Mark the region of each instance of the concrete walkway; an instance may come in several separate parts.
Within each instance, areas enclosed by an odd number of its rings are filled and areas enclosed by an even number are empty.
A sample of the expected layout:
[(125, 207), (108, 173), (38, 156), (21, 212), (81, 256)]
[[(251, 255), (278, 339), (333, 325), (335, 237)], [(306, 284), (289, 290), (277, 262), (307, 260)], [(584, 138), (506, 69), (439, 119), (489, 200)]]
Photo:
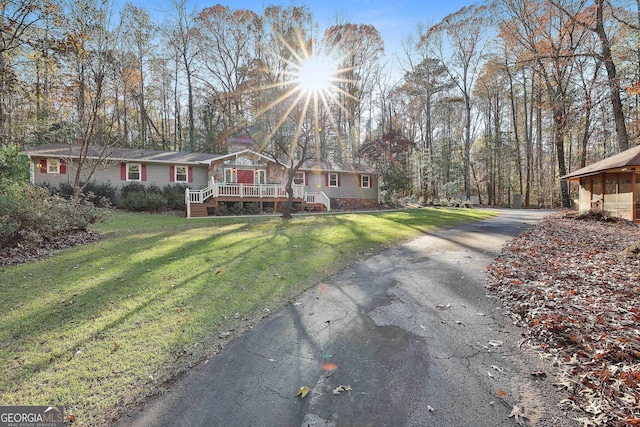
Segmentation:
[[(294, 304), (271, 316), (210, 360), (179, 380), (167, 394), (154, 400), (141, 410), (122, 419), (118, 426), (500, 426), (518, 425), (516, 417), (509, 417), (514, 405), (527, 412), (531, 422), (543, 425), (564, 425), (546, 402), (552, 397), (553, 387), (532, 377), (530, 372), (544, 368), (542, 360), (525, 354), (519, 346), (520, 332), (511, 323), (497, 299), (486, 290), (487, 275), (486, 268), (499, 253), (504, 243), (550, 212), (536, 210), (506, 210), (499, 217), (437, 232), (393, 248), (345, 270), (301, 295)], [(305, 399), (295, 395), (302, 385), (310, 389)]]

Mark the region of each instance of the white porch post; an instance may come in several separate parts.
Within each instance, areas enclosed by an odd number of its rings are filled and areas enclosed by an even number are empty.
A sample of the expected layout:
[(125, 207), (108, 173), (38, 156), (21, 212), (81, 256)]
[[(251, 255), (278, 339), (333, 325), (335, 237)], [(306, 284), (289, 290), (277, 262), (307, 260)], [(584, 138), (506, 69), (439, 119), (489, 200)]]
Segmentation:
[(190, 218), (190, 199), (189, 188), (185, 188), (185, 197), (186, 213), (186, 217), (189, 218)]

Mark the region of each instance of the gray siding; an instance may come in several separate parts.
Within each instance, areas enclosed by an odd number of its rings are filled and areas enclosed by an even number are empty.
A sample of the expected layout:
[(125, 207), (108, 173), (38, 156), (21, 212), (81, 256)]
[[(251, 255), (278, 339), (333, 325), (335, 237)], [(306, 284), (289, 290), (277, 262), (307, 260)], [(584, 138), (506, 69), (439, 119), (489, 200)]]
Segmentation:
[[(339, 173), (340, 186), (336, 187), (331, 187), (327, 186), (326, 178), (327, 172), (316, 173), (309, 171), (307, 173), (308, 180), (304, 191), (311, 192), (316, 192), (323, 191), (329, 198), (350, 199), (378, 199), (378, 180), (376, 175), (370, 174), (358, 174), (345, 172)], [(360, 188), (360, 175), (369, 175), (371, 182), (371, 188)]]
[[(38, 185), (49, 184), (56, 187), (63, 183), (67, 183), (74, 179), (76, 171), (75, 163), (66, 166), (66, 174), (43, 173), (38, 165), (41, 159), (34, 159), (33, 168), (34, 184)], [(118, 188), (130, 182), (121, 180), (121, 164), (118, 162), (111, 162), (106, 166), (99, 166), (95, 171), (91, 179), (95, 182), (102, 183), (106, 183)], [(149, 185), (153, 184), (162, 187), (168, 184), (173, 184), (170, 179), (170, 164), (155, 164), (140, 162), (132, 162), (146, 165), (146, 181), (139, 181), (144, 185)], [(205, 165), (191, 165), (193, 176), (193, 181), (185, 184), (192, 189), (201, 189), (207, 186), (208, 182), (208, 167)], [(88, 174), (83, 172), (81, 178), (82, 181), (86, 181)]]

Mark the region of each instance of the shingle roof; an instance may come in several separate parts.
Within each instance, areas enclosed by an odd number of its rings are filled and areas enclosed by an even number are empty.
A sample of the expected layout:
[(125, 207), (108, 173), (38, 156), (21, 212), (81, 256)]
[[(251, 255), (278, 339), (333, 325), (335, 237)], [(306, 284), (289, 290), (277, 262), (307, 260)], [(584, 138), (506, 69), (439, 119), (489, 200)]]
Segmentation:
[(563, 176), (559, 179), (565, 180), (574, 179), (585, 176), (592, 175), (609, 170), (635, 166), (640, 168), (640, 145), (639, 145), (602, 160)]
[[(208, 163), (218, 156), (202, 153), (179, 152), (123, 148), (111, 148), (106, 152), (106, 156), (101, 154), (100, 149), (96, 147), (90, 147), (88, 155), (89, 158), (103, 158), (106, 160), (115, 160), (140, 161), (160, 163), (180, 163), (193, 164)], [(22, 151), (28, 156), (49, 157), (63, 157), (78, 158), (80, 155), (80, 146), (76, 145), (54, 144), (47, 144)]]
[[(90, 147), (88, 158), (102, 158), (106, 160), (125, 161), (135, 161), (157, 163), (210, 164), (212, 161), (222, 159), (244, 153), (254, 153), (268, 160), (271, 158), (250, 149), (246, 149), (236, 153), (214, 155), (203, 153), (176, 152), (152, 150), (123, 148), (111, 148), (106, 155), (101, 155), (99, 147)], [(81, 146), (76, 145), (56, 144), (46, 144), (22, 151), (27, 155), (33, 157), (44, 157), (79, 158)], [(359, 164), (351, 164), (323, 161), (309, 160), (304, 163), (300, 169), (304, 171), (318, 170), (351, 173), (363, 173), (376, 174), (375, 169)]]
[(336, 162), (309, 160), (304, 162), (300, 169), (300, 170), (307, 171), (319, 170), (352, 173), (360, 173), (377, 174), (376, 170), (365, 165), (359, 164), (351, 164)]

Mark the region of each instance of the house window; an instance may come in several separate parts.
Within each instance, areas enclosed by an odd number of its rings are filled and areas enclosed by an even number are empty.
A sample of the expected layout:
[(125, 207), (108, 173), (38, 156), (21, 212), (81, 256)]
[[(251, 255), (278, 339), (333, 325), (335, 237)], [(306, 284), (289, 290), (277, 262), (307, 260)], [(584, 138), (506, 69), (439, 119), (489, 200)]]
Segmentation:
[(328, 176), (328, 186), (331, 187), (338, 187), (339, 185), (339, 175), (336, 173), (329, 173)]
[(255, 170), (254, 177), (254, 184), (265, 184), (266, 182), (266, 171), (264, 170)]
[(224, 171), (224, 179), (226, 183), (234, 183), (237, 181), (236, 174), (236, 168), (225, 168)]
[(175, 182), (184, 183), (188, 182), (188, 170), (187, 166), (175, 166)]
[(59, 159), (53, 158), (49, 158), (47, 161), (47, 173), (52, 173), (56, 174), (60, 173), (60, 163)]
[(369, 175), (361, 175), (361, 187), (364, 188), (371, 188), (371, 180)]
[(127, 181), (141, 181), (141, 165), (137, 163), (127, 163)]
[(305, 173), (303, 172), (297, 172), (294, 177), (293, 179), (293, 183), (296, 185), (304, 185), (305, 183)]

